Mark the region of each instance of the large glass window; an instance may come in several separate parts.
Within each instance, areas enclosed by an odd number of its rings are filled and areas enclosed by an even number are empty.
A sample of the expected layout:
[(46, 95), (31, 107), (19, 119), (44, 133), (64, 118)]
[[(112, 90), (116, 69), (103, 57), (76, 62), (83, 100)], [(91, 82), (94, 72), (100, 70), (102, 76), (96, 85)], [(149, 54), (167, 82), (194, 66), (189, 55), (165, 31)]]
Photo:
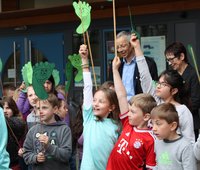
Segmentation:
[[(21, 83), (21, 65), (20, 58), (21, 52), (20, 50), (16, 50), (16, 60), (15, 62), (14, 59), (14, 53), (11, 54), (5, 64), (3, 68), (2, 81), (5, 84), (10, 84), (10, 83), (15, 85), (16, 82), (16, 86), (19, 86)], [(32, 48), (31, 52), (32, 54), (32, 65), (36, 65), (34, 64), (41, 61), (48, 61), (46, 57), (37, 49)], [(16, 62), (16, 66), (14, 66), (14, 63)], [(16, 74), (14, 69), (14, 68), (16, 68)]]
[(158, 74), (159, 74), (164, 70), (166, 69), (166, 62), (164, 54), (164, 51), (166, 47), (167, 29), (167, 25), (165, 24), (156, 24), (154, 25), (149, 25), (137, 26), (136, 28), (139, 33), (140, 33), (141, 37), (141, 45), (144, 55), (149, 57), (153, 58), (157, 65)]
[(138, 32), (139, 32), (141, 36), (141, 37), (152, 36), (159, 36), (163, 35), (166, 36), (167, 34), (167, 25), (165, 24), (153, 24), (155, 25), (151, 24), (153, 25), (148, 25), (136, 26), (137, 33)]
[[(102, 82), (103, 68), (101, 67), (103, 64), (103, 56), (101, 52), (100, 46), (101, 41), (100, 32), (99, 30), (92, 30), (88, 32), (89, 36), (90, 43), (91, 47), (92, 56), (93, 60), (95, 73), (96, 77), (97, 86), (99, 86)], [(82, 100), (82, 94), (83, 81), (79, 82), (75, 82), (74, 79), (74, 78), (77, 73), (77, 71), (74, 67), (72, 75), (73, 74), (71, 82), (72, 83), (70, 87), (71, 88), (73, 88), (73, 90), (69, 91), (69, 96), (70, 94), (69, 100), (72, 100), (78, 103), (80, 103)], [(75, 32), (73, 33), (72, 42), (72, 48), (73, 54), (78, 54), (79, 49), (80, 45), (84, 43), (84, 41), (83, 36)], [(95, 87), (94, 81), (93, 70), (90, 66), (90, 71), (91, 70), (94, 87)], [(92, 66), (90, 57), (89, 56), (90, 65), (91, 67)]]

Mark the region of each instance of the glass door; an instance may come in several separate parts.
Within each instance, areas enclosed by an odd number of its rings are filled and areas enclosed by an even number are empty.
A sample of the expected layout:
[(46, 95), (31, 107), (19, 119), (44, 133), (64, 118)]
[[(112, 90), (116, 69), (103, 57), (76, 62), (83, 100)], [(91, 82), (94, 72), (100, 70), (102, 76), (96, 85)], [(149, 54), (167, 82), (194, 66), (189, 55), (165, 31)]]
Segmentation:
[(59, 69), (61, 82), (64, 82), (64, 78), (65, 78), (64, 74), (65, 64), (64, 52), (63, 41), (63, 37), (64, 37), (62, 33), (57, 33), (53, 34), (47, 34), (23, 36), (17, 36), (0, 38), (0, 56), (2, 60), (3, 66), (1, 77), (3, 84), (14, 84), (16, 87), (21, 84), (22, 79), (21, 76), (21, 70), (24, 64), (28, 62), (29, 61), (31, 61), (33, 66), (36, 62), (44, 61), (48, 61), (54, 63), (57, 70)]
[(4, 38), (1, 38), (0, 41), (0, 56), (3, 64), (3, 68), (2, 72), (1, 77), (3, 84), (6, 84), (13, 83), (15, 86), (20, 83), (20, 79), (21, 73), (20, 71), (22, 58), (22, 53), (24, 50), (23, 42), (23, 38), (21, 37), (8, 37)]

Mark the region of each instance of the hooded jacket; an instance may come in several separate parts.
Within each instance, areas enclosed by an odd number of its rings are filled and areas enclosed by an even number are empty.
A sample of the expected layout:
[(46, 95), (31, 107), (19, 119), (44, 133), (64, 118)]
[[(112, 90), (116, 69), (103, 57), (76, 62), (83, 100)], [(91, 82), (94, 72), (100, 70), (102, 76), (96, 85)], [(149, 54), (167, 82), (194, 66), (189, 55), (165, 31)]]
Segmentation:
[[(69, 127), (64, 123), (66, 122), (57, 121), (57, 122), (50, 124), (40, 124), (40, 123), (32, 127), (29, 131), (27, 135), (24, 143), (24, 147), (25, 151), (23, 155), (25, 163), (29, 165), (32, 165), (33, 169), (34, 170), (45, 170), (54, 169), (65, 170), (69, 169), (69, 159), (71, 155), (72, 146), (71, 139), (71, 131)], [(44, 151), (44, 148), (38, 139), (38, 138), (40, 134), (44, 134), (48, 136), (49, 138), (49, 143), (46, 149)], [(38, 163), (36, 159), (37, 155), (40, 152), (44, 152), (45, 156), (45, 162), (41, 163)]]

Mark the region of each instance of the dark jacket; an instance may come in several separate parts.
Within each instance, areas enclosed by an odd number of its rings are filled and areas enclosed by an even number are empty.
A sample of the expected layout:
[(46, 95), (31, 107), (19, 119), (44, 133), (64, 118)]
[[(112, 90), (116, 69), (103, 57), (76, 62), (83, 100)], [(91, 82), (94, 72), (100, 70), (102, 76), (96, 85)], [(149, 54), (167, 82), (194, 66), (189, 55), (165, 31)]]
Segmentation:
[(186, 81), (188, 89), (190, 94), (191, 102), (191, 111), (193, 116), (194, 122), (194, 129), (200, 129), (200, 120), (199, 111), (198, 111), (200, 108), (200, 84), (196, 73), (194, 69), (191, 65), (188, 65), (184, 71), (182, 75), (183, 79)]
[[(14, 166), (18, 164), (19, 164), (19, 160), (18, 153), (19, 147), (17, 142), (19, 142), (21, 145), (21, 143), (25, 136), (26, 130), (26, 125), (24, 121), (17, 117), (12, 117), (10, 118), (6, 118), (7, 122), (8, 132), (8, 139), (7, 150), (10, 156), (10, 167)], [(14, 135), (12, 134), (11, 130), (11, 128), (14, 134)], [(15, 136), (17, 139), (18, 140), (16, 142)], [(9, 128), (8, 126), (9, 124)]]
[[(156, 81), (158, 81), (158, 76), (157, 67), (155, 61), (154, 62), (153, 58), (147, 57), (145, 56), (150, 72), (151, 75), (153, 80)], [(137, 64), (136, 64), (134, 76), (134, 84), (135, 94), (138, 94), (143, 92), (140, 84), (140, 77), (138, 69)], [(119, 72), (122, 77), (124, 63), (122, 58), (121, 61), (121, 65), (119, 69)], [(111, 65), (109, 72), (109, 80), (113, 80), (112, 66)]]

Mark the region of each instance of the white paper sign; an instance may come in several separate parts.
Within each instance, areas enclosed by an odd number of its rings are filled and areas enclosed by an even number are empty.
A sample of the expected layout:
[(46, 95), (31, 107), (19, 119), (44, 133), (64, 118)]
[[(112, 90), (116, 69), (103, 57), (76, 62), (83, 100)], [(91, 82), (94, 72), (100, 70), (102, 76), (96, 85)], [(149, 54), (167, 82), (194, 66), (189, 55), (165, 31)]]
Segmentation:
[(144, 53), (144, 56), (152, 57), (154, 60), (156, 62), (158, 71), (158, 75), (163, 71), (166, 69), (166, 62), (165, 58), (164, 53), (166, 47), (166, 43), (165, 36), (154, 36), (150, 37), (141, 37), (141, 46)]
[(8, 78), (15, 78), (15, 69), (8, 69)]

